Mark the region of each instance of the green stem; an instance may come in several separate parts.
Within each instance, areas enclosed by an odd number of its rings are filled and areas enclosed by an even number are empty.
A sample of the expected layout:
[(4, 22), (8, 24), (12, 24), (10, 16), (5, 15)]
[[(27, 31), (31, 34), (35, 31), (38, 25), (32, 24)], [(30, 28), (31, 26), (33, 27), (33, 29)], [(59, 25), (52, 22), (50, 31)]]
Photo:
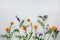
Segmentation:
[(32, 31), (32, 22), (30, 23), (31, 25), (31, 33)]
[(56, 38), (53, 38), (53, 40), (56, 40)]
[[(37, 37), (37, 29), (35, 29), (35, 37)], [(34, 39), (36, 40), (36, 38)]]
[(31, 38), (32, 34), (32, 31), (28, 39), (29, 40)]
[[(12, 36), (11, 33), (11, 24), (10, 27), (9, 35)], [(11, 40), (11, 36), (10, 39)]]
[(9, 39), (11, 40), (11, 38)]
[(31, 32), (29, 37), (28, 40), (31, 38), (32, 34), (32, 30), (33, 30), (32, 26), (32, 22), (30, 23), (31, 25)]
[[(19, 30), (19, 35), (20, 35), (20, 31)], [(20, 40), (20, 38), (19, 36), (19, 40)], [(20, 30), (20, 27), (19, 28)]]
[(9, 40), (8, 37), (7, 40)]
[(35, 28), (35, 37), (37, 37), (37, 32), (36, 34), (37, 30)]
[(18, 39), (20, 40), (20, 38)]
[(45, 30), (43, 25), (44, 36), (44, 40), (45, 40)]
[(47, 40), (49, 40), (49, 39), (51, 35), (51, 32), (50, 34)]
[(25, 31), (26, 35), (26, 40), (27, 38), (27, 30)]
[(10, 35), (11, 31), (11, 24), (10, 26), (10, 31), (8, 32)]
[[(20, 31), (19, 30), (19, 35), (20, 35)], [(19, 40), (20, 40), (20, 38), (19, 36)]]
[[(43, 29), (44, 33), (44, 40), (45, 40), (45, 25), (43, 25)], [(43, 21), (43, 24), (44, 24), (45, 21)]]

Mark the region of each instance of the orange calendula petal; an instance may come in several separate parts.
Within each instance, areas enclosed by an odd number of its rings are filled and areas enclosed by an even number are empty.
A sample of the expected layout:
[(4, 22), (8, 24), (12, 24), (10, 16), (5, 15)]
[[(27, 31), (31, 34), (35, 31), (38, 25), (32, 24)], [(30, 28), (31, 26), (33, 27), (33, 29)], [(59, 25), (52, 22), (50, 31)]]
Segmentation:
[(36, 25), (35, 23), (33, 27), (35, 28), (33, 29), (35, 29), (39, 28), (38, 27), (37, 23)]
[(8, 27), (5, 28), (6, 31), (10, 31), (10, 28)]
[(23, 30), (27, 31), (25, 30), (27, 30), (27, 26), (23, 26)]
[(57, 26), (53, 26), (52, 29), (53, 30), (57, 30)]

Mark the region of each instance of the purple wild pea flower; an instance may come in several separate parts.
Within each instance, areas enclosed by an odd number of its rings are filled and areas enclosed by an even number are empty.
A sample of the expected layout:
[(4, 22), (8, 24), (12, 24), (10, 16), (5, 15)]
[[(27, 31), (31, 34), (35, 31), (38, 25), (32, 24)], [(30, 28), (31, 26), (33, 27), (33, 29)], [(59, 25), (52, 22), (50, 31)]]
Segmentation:
[(20, 19), (18, 18), (17, 19), (20, 23)]
[(39, 33), (39, 36), (43, 36), (43, 33)]
[(47, 18), (48, 18), (48, 15), (45, 15), (42, 17)]
[(18, 20), (20, 23), (20, 20), (16, 14), (17, 21)]
[(46, 29), (48, 30), (47, 26)]
[(57, 33), (59, 33), (59, 30), (57, 30)]

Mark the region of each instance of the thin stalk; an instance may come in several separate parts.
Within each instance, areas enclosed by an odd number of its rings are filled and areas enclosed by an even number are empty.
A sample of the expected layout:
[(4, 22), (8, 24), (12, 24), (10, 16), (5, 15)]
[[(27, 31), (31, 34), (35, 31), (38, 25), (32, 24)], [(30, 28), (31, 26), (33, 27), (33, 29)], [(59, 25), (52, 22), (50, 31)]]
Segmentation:
[(32, 26), (32, 22), (30, 23), (31, 25), (31, 33), (33, 29)]
[(32, 26), (32, 22), (30, 23), (31, 27), (31, 33), (28, 39), (29, 40), (31, 38), (32, 34), (32, 30), (33, 30)]
[(36, 32), (37, 32), (35, 28), (35, 38), (36, 36), (37, 38), (37, 33)]
[[(20, 31), (19, 30), (19, 35), (20, 35)], [(19, 36), (19, 40), (20, 40), (20, 38)], [(19, 28), (20, 30), (20, 27)]]
[[(44, 36), (44, 40), (45, 40), (45, 27), (43, 25)], [(43, 23), (44, 25), (44, 20)]]
[(28, 39), (29, 40), (31, 38), (32, 34), (33, 33), (31, 33)]
[[(35, 28), (35, 37), (37, 37), (37, 30)], [(36, 40), (36, 39), (35, 38), (35, 40)]]
[(9, 39), (11, 40), (11, 38)]
[(18, 39), (20, 40), (20, 38)]
[(49, 39), (51, 35), (51, 32), (50, 34), (47, 40), (49, 40)]
[(7, 40), (9, 40), (8, 37)]
[(56, 40), (56, 38), (53, 38), (53, 40)]
[(45, 31), (44, 26), (43, 26), (44, 38), (45, 40)]
[(9, 35), (11, 36), (10, 39), (11, 40), (12, 35), (11, 34), (11, 26), (10, 24), (10, 28)]
[(26, 38), (27, 40), (27, 30), (25, 30)]
[(55, 35), (53, 30), (54, 37), (53, 40), (56, 40)]
[(55, 40), (57, 39), (52, 39)]

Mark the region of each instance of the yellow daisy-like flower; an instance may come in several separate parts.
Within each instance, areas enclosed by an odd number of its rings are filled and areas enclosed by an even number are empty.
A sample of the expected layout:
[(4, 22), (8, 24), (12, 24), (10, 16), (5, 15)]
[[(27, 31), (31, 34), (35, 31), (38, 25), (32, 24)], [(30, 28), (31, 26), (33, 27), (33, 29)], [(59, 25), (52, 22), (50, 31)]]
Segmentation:
[(23, 26), (23, 30), (26, 31), (27, 30), (27, 26)]
[(36, 25), (35, 23), (33, 27), (35, 28), (33, 29), (35, 29), (39, 28), (38, 27), (37, 23)]
[(50, 25), (49, 24), (45, 25), (49, 27)]
[(10, 28), (8, 27), (5, 28), (6, 31), (10, 31)]
[(32, 20), (29, 18), (27, 18), (27, 22), (30, 22)]
[(10, 25), (14, 25), (14, 22), (10, 22)]

